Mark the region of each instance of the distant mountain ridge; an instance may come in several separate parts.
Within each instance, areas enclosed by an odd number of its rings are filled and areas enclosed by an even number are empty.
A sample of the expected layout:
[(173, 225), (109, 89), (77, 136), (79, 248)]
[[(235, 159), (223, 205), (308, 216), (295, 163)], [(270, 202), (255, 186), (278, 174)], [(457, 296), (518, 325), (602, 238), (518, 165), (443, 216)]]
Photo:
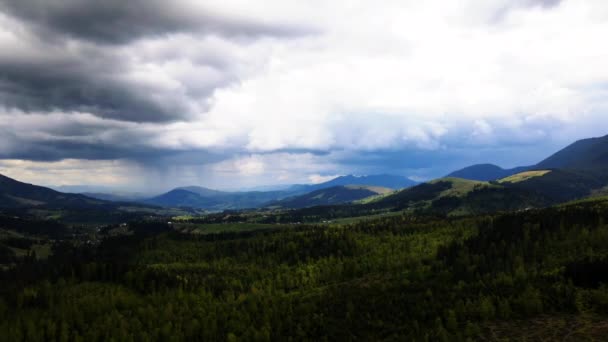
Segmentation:
[[(284, 190), (268, 191), (228, 192), (193, 186), (177, 188), (155, 197), (140, 201), (147, 205), (130, 204), (123, 201), (113, 202), (93, 198), (80, 194), (67, 194), (43, 187), (25, 183), (0, 175), (0, 208), (26, 208), (54, 210), (58, 212), (90, 209), (105, 213), (144, 211), (153, 212), (161, 208), (149, 206), (182, 207), (216, 210), (259, 208), (271, 204), (280, 208), (298, 208), (349, 203), (372, 210), (431, 209), (444, 214), (489, 212), (493, 210), (515, 210), (533, 206), (545, 206), (606, 192), (608, 185), (608, 136), (580, 140), (553, 154), (536, 165), (505, 170), (492, 164), (479, 164), (451, 173), (449, 177), (411, 187), (415, 182), (405, 177), (388, 175), (352, 176), (342, 176), (320, 184), (295, 185)], [(123, 199), (105, 195), (109, 199)]]
[[(254, 191), (232, 192), (222, 191), (196, 186), (189, 186), (177, 188), (155, 197), (143, 200), (142, 203), (164, 206), (201, 208), (211, 210), (243, 209), (255, 208), (291, 197), (303, 195), (324, 189), (354, 185), (365, 187), (376, 187), (394, 190), (409, 187), (418, 183), (402, 176), (382, 174), (382, 175), (357, 176), (351, 175), (337, 177), (329, 181), (317, 184), (299, 185), (290, 186), (284, 190), (270, 191)], [(331, 203), (341, 203), (361, 199), (360, 195), (353, 195), (353, 191), (343, 190), (344, 194), (349, 191), (350, 195), (335, 195), (341, 200), (332, 200)]]
[(94, 199), (78, 194), (69, 194), (63, 193), (44, 187), (21, 182), (5, 176), (0, 175), (0, 207), (9, 208), (42, 207), (48, 207), (59, 208), (63, 207), (70, 208), (83, 208), (102, 205), (105, 204), (104, 201)]
[(265, 206), (275, 208), (285, 208), (296, 209), (315, 206), (328, 205), (333, 205), (353, 202), (381, 194), (386, 194), (392, 192), (392, 189), (374, 186), (346, 185), (341, 185), (317, 190), (301, 195), (291, 197), (278, 201), (271, 202)]
[(212, 210), (244, 209), (255, 208), (267, 202), (287, 197), (289, 194), (281, 191), (270, 191), (266, 192), (260, 191), (236, 192), (227, 192), (195, 186), (187, 186), (174, 189), (168, 192), (149, 199), (143, 200), (144, 203), (169, 207), (188, 207)]
[(286, 190), (295, 192), (306, 191), (308, 192), (336, 186), (354, 185), (375, 186), (397, 190), (413, 186), (419, 183), (403, 176), (384, 174), (379, 174), (377, 175), (368, 175), (364, 176), (346, 175), (337, 177), (329, 181), (317, 184), (299, 185), (294, 185)]
[(486, 181), (490, 181), (500, 179), (526, 171), (531, 170), (557, 169), (574, 170), (587, 170), (608, 169), (608, 135), (606, 136), (579, 140), (567, 146), (535, 165), (530, 166), (518, 167), (511, 169), (504, 169), (498, 166), (491, 164), (479, 164), (470, 166), (450, 173), (447, 177), (454, 177), (473, 180)]
[(518, 167), (511, 169), (504, 169), (496, 165), (492, 164), (476, 164), (451, 173), (445, 177), (452, 177), (471, 180), (486, 181), (490, 181), (499, 179), (507, 177), (531, 169), (529, 166), (525, 167)]
[(607, 136), (585, 139), (577, 141), (552, 155), (539, 163), (534, 167), (539, 168), (554, 168), (580, 170), (584, 170), (602, 168), (608, 168), (608, 134)]

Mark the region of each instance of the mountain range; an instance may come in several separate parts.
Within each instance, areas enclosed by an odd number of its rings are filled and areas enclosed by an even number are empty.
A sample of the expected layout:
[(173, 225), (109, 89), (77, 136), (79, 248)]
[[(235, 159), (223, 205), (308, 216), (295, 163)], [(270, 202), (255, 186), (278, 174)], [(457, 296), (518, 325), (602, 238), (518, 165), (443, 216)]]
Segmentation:
[[(460, 214), (484, 212), (495, 210), (512, 210), (543, 206), (608, 193), (608, 136), (577, 141), (533, 166), (505, 169), (489, 164), (474, 165), (452, 173), (448, 177), (416, 185), (412, 180), (399, 176), (383, 175), (361, 176), (342, 176), (320, 184), (291, 186), (283, 190), (270, 191), (227, 192), (193, 186), (177, 188), (153, 198), (138, 200), (141, 204), (127, 204), (119, 197), (112, 197), (106, 194), (68, 194), (43, 187), (25, 183), (0, 175), (0, 208), (31, 208), (60, 210), (64, 209), (77, 210), (84, 209), (117, 210), (128, 206), (130, 210), (155, 210), (156, 206), (201, 208), (214, 211), (250, 208), (294, 208), (351, 203), (359, 208), (395, 210), (406, 209), (415, 210), (419, 209), (432, 210), (446, 214)], [(120, 202), (111, 202), (116, 198)]]
[(574, 143), (532, 166), (504, 169), (491, 164), (474, 165), (454, 172), (443, 178), (400, 191), (369, 204), (373, 208), (423, 209), (445, 214), (475, 214), (503, 210), (514, 210), (546, 206), (591, 196), (607, 194), (608, 173), (608, 136), (598, 138), (584, 139)]
[(291, 197), (281, 200), (268, 203), (265, 207), (274, 208), (301, 208), (314, 206), (333, 205), (352, 202), (368, 198), (379, 195), (384, 195), (395, 191), (384, 187), (359, 185), (340, 185), (317, 190), (301, 195)]
[(479, 164), (470, 166), (453, 172), (446, 176), (481, 181), (489, 181), (496, 180), (529, 170), (555, 169), (574, 170), (589, 170), (608, 169), (608, 135), (603, 137), (585, 139), (577, 141), (552, 155), (535, 165), (518, 167), (510, 169), (504, 169), (498, 166), (491, 164)]
[[(378, 191), (382, 192), (406, 188), (418, 183), (402, 176), (390, 175), (378, 175), (360, 176), (349, 175), (337, 177), (324, 183), (306, 185), (300, 184), (291, 186), (279, 191), (262, 191), (228, 192), (220, 191), (197, 186), (181, 187), (155, 197), (141, 201), (144, 203), (169, 207), (191, 207), (217, 211), (231, 209), (239, 209), (275, 206), (282, 207), (301, 207), (325, 204), (334, 204), (347, 203), (378, 194)], [(333, 188), (334, 189), (325, 193), (321, 190)], [(321, 196), (325, 200), (320, 200)]]

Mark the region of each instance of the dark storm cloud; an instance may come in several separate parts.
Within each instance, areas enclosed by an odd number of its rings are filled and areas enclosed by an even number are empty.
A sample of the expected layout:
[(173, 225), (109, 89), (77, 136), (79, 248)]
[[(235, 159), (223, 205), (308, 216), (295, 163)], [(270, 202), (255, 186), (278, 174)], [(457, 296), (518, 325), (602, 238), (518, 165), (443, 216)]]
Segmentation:
[(187, 4), (183, 1), (137, 0), (109, 0), (99, 1), (77, 0), (0, 0), (0, 12), (7, 14), (11, 21), (5, 22), (6, 27), (18, 36), (18, 40), (0, 41), (0, 107), (28, 112), (88, 112), (100, 117), (135, 122), (167, 122), (188, 120), (194, 104), (199, 112), (206, 109), (204, 103), (214, 90), (236, 80), (236, 76), (230, 72), (231, 58), (210, 50), (207, 57), (193, 62), (212, 71), (212, 76), (200, 75), (195, 83), (164, 89), (161, 81), (143, 81), (129, 73), (148, 63), (161, 66), (168, 58), (181, 59), (178, 45), (174, 56), (146, 56), (147, 60), (134, 60), (133, 42), (142, 38), (160, 37), (175, 33), (190, 33), (198, 37), (215, 35), (233, 39), (249, 37), (296, 35), (304, 33), (304, 29), (214, 13), (203, 9), (196, 3)]
[(175, 161), (181, 164), (188, 162), (197, 163), (223, 160), (228, 157), (206, 151), (178, 151), (139, 144), (128, 144), (129, 140), (134, 142), (146, 138), (138, 134), (124, 132), (115, 135), (112, 142), (79, 139), (79, 137), (34, 138), (30, 137), (25, 138), (12, 135), (8, 139), (14, 147), (7, 151), (0, 150), (0, 159), (19, 159), (35, 161), (50, 162), (67, 159), (102, 160), (129, 159), (149, 166), (162, 167), (166, 160), (173, 161), (168, 165), (176, 165)]
[(185, 148), (175, 149), (153, 143), (157, 138), (159, 125), (148, 125), (144, 128), (137, 124), (108, 120), (101, 120), (89, 115), (81, 115), (71, 120), (65, 120), (69, 116), (64, 114), (42, 115), (35, 115), (13, 114), (15, 120), (11, 123), (8, 115), (0, 115), (0, 159), (19, 159), (46, 162), (59, 161), (65, 159), (101, 160), (128, 159), (150, 167), (159, 168), (181, 164), (196, 164), (220, 161), (229, 157), (230, 151), (215, 152)]
[(210, 33), (219, 35), (248, 37), (269, 35), (274, 36), (305, 34), (310, 31), (302, 27), (270, 24), (265, 22), (238, 17), (230, 17), (201, 7), (203, 2), (193, 2), (189, 5), (183, 1), (139, 0), (105, 0), (101, 1), (79, 0), (0, 0), (0, 8), (14, 16), (35, 26), (39, 32), (45, 34), (49, 32), (74, 38), (102, 43), (123, 44), (143, 37), (156, 36), (179, 32)]
[(88, 112), (101, 117), (136, 122), (159, 122), (176, 120), (186, 115), (186, 109), (183, 104), (170, 97), (158, 101), (148, 89), (143, 89), (123, 78), (120, 73), (124, 71), (120, 60), (99, 51), (101, 55), (93, 58), (84, 54), (77, 56), (67, 56), (59, 54), (50, 58), (42, 54), (31, 58), (10, 57), (0, 56), (0, 104), (5, 107), (20, 109), (27, 112), (42, 111)]
[[(125, 144), (121, 137), (117, 136), (115, 141), (109, 142), (93, 138), (84, 139), (84, 136), (71, 133), (67, 131), (59, 130), (55, 137), (47, 133), (39, 135), (29, 136), (25, 136), (13, 134), (6, 129), (0, 128), (0, 133), (4, 135), (4, 139), (13, 147), (4, 151), (0, 150), (0, 159), (19, 159), (37, 161), (57, 161), (70, 158), (78, 159), (101, 160), (141, 157), (152, 155), (156, 155), (159, 153), (156, 149), (135, 144)], [(90, 126), (85, 132), (92, 134), (101, 133), (101, 129), (97, 130)], [(133, 136), (132, 139), (137, 140), (137, 136)]]

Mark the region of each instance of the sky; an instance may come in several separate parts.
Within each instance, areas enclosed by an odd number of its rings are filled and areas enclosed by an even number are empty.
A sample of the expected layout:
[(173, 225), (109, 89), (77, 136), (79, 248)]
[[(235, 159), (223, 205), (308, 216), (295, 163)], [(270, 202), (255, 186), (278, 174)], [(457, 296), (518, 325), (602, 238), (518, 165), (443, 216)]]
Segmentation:
[(103, 0), (0, 0), (0, 173), (24, 181), (48, 186), (85, 185), (132, 191), (162, 191), (176, 186), (199, 185), (223, 189), (247, 188), (262, 185), (321, 182), (337, 175), (390, 173), (422, 180), (436, 178), (473, 163), (492, 163), (505, 167), (534, 164), (577, 139), (608, 135), (608, 3), (604, 0), (430, 0), (420, 1), (398, 0), (264, 0), (254, 2), (243, 0)]

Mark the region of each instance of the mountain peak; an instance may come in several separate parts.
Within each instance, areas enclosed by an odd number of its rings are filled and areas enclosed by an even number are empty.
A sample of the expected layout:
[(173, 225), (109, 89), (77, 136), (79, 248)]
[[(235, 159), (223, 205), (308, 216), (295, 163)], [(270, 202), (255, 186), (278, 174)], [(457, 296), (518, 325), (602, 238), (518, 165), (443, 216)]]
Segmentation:
[(542, 161), (536, 165), (536, 168), (544, 169), (549, 168), (576, 169), (608, 168), (608, 135), (602, 137), (598, 137), (579, 140), (571, 144)]
[(347, 175), (338, 177), (326, 182), (309, 186), (315, 189), (320, 189), (334, 186), (353, 185), (357, 185), (376, 186), (394, 189), (399, 189), (409, 187), (418, 183), (403, 176), (384, 174), (370, 175)]
[(496, 165), (495, 164), (484, 164), (478, 164), (470, 166), (454, 172), (450, 173), (447, 177), (461, 178), (464, 179), (482, 181), (490, 181), (499, 179), (507, 177), (529, 169), (529, 167), (519, 167), (511, 169), (504, 169)]

